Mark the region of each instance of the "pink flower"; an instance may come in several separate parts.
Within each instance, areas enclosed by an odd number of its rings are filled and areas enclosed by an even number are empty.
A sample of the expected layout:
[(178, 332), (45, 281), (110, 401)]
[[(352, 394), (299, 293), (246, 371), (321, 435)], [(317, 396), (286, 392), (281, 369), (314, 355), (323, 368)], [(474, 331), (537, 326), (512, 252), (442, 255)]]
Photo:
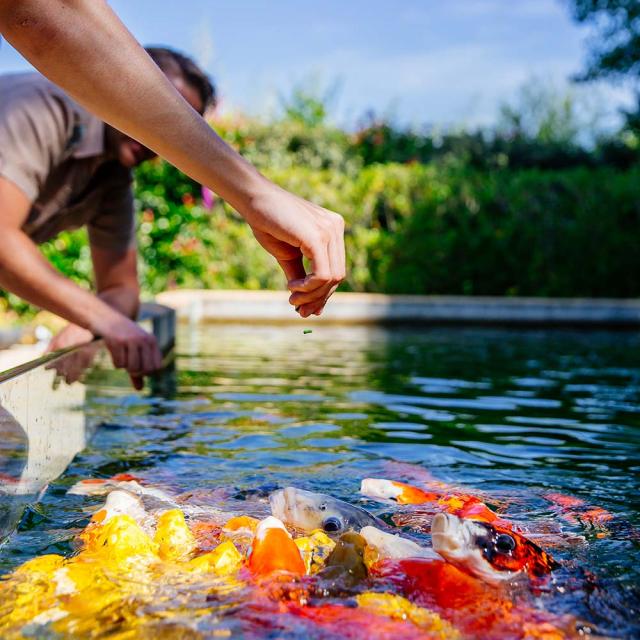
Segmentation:
[(201, 189), (201, 193), (202, 203), (206, 209), (211, 210), (213, 206), (215, 200), (215, 196), (214, 192), (207, 187), (203, 185)]

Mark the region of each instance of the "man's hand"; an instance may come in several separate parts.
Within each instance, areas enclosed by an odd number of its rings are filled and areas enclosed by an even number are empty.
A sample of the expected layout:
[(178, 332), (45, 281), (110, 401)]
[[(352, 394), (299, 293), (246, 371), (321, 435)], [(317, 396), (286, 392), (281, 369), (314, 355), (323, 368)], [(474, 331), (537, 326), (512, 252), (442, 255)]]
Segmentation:
[(88, 344), (95, 338), (88, 330), (73, 324), (69, 324), (52, 338), (46, 351), (51, 352), (70, 347), (84, 344), (85, 347), (54, 361), (48, 368), (56, 369), (57, 374), (63, 378), (68, 385), (78, 381), (82, 375), (91, 365), (99, 346)]
[[(292, 294), (289, 300), (303, 318), (312, 314), (320, 315), (328, 299), (334, 292), (345, 275), (344, 221), (341, 216), (280, 189), (276, 189), (274, 194), (260, 199), (256, 203), (257, 215), (252, 217), (252, 228), (255, 236), (262, 246), (277, 259), (287, 278), (287, 285)], [(303, 256), (311, 260), (311, 273), (306, 273), (303, 263)]]
[(155, 337), (145, 331), (137, 324), (120, 313), (113, 311), (113, 313), (102, 319), (96, 326), (96, 334), (102, 337), (110, 353), (115, 367), (126, 369), (135, 388), (139, 391), (143, 386), (143, 377), (159, 370), (162, 366), (162, 355), (156, 341)]
[[(135, 323), (119, 313), (114, 312), (114, 318), (105, 326), (102, 337), (111, 355), (114, 366), (128, 370), (134, 388), (140, 390), (143, 386), (143, 377), (160, 369), (162, 365), (162, 357), (154, 336), (146, 332)], [(94, 345), (88, 345), (76, 353), (70, 354), (54, 366), (68, 384), (77, 381), (81, 375), (93, 362), (97, 349)], [(49, 352), (90, 342), (95, 337), (89, 330), (70, 323), (52, 339), (47, 349)]]
[(56, 334), (51, 340), (47, 348), (47, 352), (52, 352), (69, 347), (91, 342), (94, 337), (91, 332), (77, 325), (70, 323), (63, 329)]

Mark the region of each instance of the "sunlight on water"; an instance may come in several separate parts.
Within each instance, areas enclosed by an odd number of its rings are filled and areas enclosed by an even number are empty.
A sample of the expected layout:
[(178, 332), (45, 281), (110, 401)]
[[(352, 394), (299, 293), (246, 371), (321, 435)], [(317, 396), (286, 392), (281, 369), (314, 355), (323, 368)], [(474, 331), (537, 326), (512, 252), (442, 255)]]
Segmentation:
[[(77, 480), (129, 472), (176, 495), (188, 495), (187, 503), (264, 517), (270, 512), (266, 496), (275, 488), (290, 485), (321, 492), (364, 506), (388, 522), (405, 508), (364, 499), (358, 492), (362, 477), (391, 477), (396, 461), (428, 470), (435, 479), (477, 495), (525, 528), (562, 563), (554, 586), (535, 596), (536, 607), (555, 613), (570, 613), (613, 637), (632, 637), (639, 632), (640, 496), (640, 337), (631, 333), (513, 332), (494, 330), (435, 329), (422, 331), (319, 327), (306, 336), (301, 329), (215, 326), (181, 328), (176, 372), (143, 397), (131, 394), (120, 372), (98, 371), (92, 374), (90, 411), (104, 422), (89, 448), (78, 455), (65, 475), (50, 486), (41, 503), (25, 512), (18, 532), (3, 549), (0, 561), (4, 573), (41, 553), (72, 553), (73, 539), (102, 499), (65, 494)], [(201, 590), (179, 582), (163, 584), (163, 595), (135, 615), (154, 621), (147, 637), (207, 637), (211, 634), (243, 634), (242, 590), (218, 596), (210, 618), (185, 619), (184, 609), (202, 607)], [(547, 499), (554, 493), (568, 494), (613, 514), (605, 532)], [(294, 626), (278, 629), (276, 637), (308, 638), (312, 627), (299, 621)], [(267, 612), (252, 628), (256, 636), (271, 637)], [(178, 635), (182, 627), (197, 635)], [(423, 533), (418, 536), (427, 545), (430, 537)]]

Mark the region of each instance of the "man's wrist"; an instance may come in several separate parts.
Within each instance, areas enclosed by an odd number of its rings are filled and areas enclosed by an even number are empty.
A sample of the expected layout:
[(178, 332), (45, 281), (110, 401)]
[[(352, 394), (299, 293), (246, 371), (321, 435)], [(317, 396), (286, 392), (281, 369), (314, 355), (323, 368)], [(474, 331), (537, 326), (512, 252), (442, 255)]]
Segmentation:
[(245, 220), (249, 225), (261, 227), (269, 217), (268, 213), (272, 208), (268, 205), (283, 190), (279, 187), (257, 172), (246, 183), (236, 203), (231, 203)]
[(138, 291), (127, 287), (116, 288), (108, 289), (98, 293), (97, 297), (103, 302), (113, 309), (125, 316), (131, 319), (136, 319), (137, 317), (140, 305), (140, 300)]
[(89, 322), (87, 328), (94, 336), (103, 337), (110, 334), (115, 326), (127, 317), (99, 298), (96, 298), (97, 303), (89, 315)]

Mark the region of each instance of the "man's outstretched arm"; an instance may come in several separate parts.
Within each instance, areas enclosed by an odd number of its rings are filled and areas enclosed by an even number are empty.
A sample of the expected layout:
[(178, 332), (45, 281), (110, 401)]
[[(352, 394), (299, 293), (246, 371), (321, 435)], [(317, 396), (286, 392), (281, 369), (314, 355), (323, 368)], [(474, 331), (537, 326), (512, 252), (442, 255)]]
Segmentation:
[[(103, 0), (0, 0), (0, 30), (9, 42), (45, 75), (100, 118), (144, 144), (199, 182), (208, 186), (235, 207), (251, 226), (259, 242), (276, 258), (286, 274), (293, 303), (304, 317), (321, 311), (327, 300), (345, 275), (344, 224), (341, 216), (286, 192), (269, 181), (217, 136), (204, 120), (187, 104)], [(312, 261), (312, 272), (306, 275), (302, 261), (304, 255)]]
[(115, 366), (127, 369), (134, 379), (134, 384), (141, 387), (141, 376), (157, 370), (161, 367), (161, 355), (154, 338), (126, 316), (127, 309), (117, 310), (118, 306), (103, 300), (84, 290), (57, 272), (43, 257), (34, 243), (20, 228), (30, 205), (28, 198), (10, 181), (0, 176), (0, 235), (2, 243), (0, 250), (0, 287), (13, 292), (31, 303), (51, 311), (95, 335), (103, 337), (112, 357)]

